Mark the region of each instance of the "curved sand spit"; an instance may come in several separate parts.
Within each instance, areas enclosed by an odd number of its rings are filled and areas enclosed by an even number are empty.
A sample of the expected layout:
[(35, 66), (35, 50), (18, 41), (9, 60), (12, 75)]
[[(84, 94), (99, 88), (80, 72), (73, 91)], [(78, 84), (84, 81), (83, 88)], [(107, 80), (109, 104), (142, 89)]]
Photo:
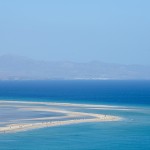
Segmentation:
[[(52, 116), (48, 117), (42, 116), (44, 117), (25, 118), (12, 120), (10, 122), (6, 122), (6, 126), (0, 126), (0, 133), (4, 133), (15, 132), (23, 131), (40, 128), (57, 126), (73, 124), (82, 123), (95, 122), (112, 121), (116, 121), (121, 120), (121, 118), (117, 116), (106, 115), (94, 113), (89, 113), (86, 111), (94, 107), (100, 107), (98, 108), (105, 107), (107, 106), (99, 105), (76, 104), (64, 103), (51, 103), (45, 102), (47, 103), (41, 102), (43, 103), (34, 102), (30, 103), (32, 102), (6, 101), (0, 101), (0, 108), (9, 107), (17, 108), (16, 109), (16, 113), (19, 113), (20, 111), (24, 111), (27, 113), (31, 112), (35, 113), (40, 112), (55, 113), (59, 113), (63, 115), (59, 116)], [(110, 107), (108, 106), (108, 111)]]

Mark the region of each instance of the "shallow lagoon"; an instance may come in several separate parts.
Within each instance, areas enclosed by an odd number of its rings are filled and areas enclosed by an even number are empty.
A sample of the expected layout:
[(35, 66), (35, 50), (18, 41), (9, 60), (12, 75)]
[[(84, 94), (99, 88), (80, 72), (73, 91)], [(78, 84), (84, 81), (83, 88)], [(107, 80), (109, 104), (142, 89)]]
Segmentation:
[[(88, 103), (96, 104), (102, 104), (119, 105), (134, 108), (138, 108), (133, 110), (88, 110), (87, 111), (117, 115), (119, 115), (125, 118), (124, 120), (117, 122), (82, 123), (82, 124), (69, 125), (54, 127), (38, 129), (22, 132), (7, 134), (0, 134), (0, 149), (5, 150), (64, 150), (113, 150), (146, 150), (150, 149), (150, 106), (150, 81), (82, 81), (54, 81), (44, 82), (40, 81), (32, 82), (23, 82), (14, 82), (0, 83), (0, 95), (1, 99), (15, 100), (19, 100), (54, 102)], [(12, 91), (11, 89), (15, 89)]]
[(64, 150), (73, 150), (77, 149), (81, 150), (85, 149), (90, 150), (96, 149), (94, 150), (108, 150), (112, 149), (123, 150), (129, 149), (130, 150), (144, 150), (150, 148), (149, 140), (150, 134), (150, 124), (149, 113), (147, 114), (143, 113), (141, 108), (141, 112), (120, 111), (118, 112), (113, 111), (114, 114), (119, 114), (127, 119), (118, 122), (90, 123), (85, 123), (73, 125), (69, 125), (39, 129), (16, 133), (0, 135), (0, 145), (1, 149), (8, 150), (12, 149), (17, 150), (23, 149), (28, 150), (42, 150), (40, 149), (47, 150), (51, 149), (55, 150), (59, 149)]

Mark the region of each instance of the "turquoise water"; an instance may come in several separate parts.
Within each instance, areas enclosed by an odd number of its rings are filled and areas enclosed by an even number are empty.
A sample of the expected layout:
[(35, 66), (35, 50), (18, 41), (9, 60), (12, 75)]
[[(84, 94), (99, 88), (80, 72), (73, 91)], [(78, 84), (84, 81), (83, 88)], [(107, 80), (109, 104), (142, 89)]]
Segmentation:
[(133, 110), (112, 110), (108, 111), (104, 110), (94, 110), (95, 112), (102, 113), (106, 113), (114, 115), (118, 115), (124, 118), (124, 120), (116, 122), (86, 123), (79, 124), (54, 127), (49, 128), (37, 129), (31, 131), (7, 134), (0, 134), (0, 150), (113, 150), (150, 150), (150, 85), (150, 81), (91, 81), (47, 81), (49, 82), (42, 81), (10, 82), (8, 81), (0, 83), (0, 98), (9, 100), (11, 99), (23, 101), (23, 100), (32, 101), (43, 101), (68, 102), (100, 104), (104, 104), (128, 106), (129, 108), (133, 108)]

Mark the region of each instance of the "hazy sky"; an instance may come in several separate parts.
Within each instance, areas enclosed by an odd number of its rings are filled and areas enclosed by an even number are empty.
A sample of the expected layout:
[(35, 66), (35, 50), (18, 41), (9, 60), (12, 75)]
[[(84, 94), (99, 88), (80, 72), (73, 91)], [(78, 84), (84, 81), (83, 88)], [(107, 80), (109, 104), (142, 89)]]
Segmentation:
[(47, 60), (70, 60), (80, 62), (98, 60), (106, 62), (112, 62), (128, 64), (150, 64), (150, 0), (0, 0), (0, 55), (7, 54), (16, 54), (26, 56), (31, 58)]

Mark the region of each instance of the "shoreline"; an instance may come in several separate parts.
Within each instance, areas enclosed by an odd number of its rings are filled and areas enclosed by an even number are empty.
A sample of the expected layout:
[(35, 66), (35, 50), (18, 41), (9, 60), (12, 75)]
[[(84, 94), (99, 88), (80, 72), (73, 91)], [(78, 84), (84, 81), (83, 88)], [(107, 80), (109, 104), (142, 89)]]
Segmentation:
[[(0, 126), (0, 134), (17, 132), (30, 130), (48, 127), (60, 126), (65, 125), (76, 124), (80, 123), (99, 122), (103, 122), (118, 121), (122, 120), (122, 118), (118, 116), (108, 115), (96, 113), (86, 112), (81, 112), (85, 110), (86, 111), (91, 108), (96, 107), (96, 108), (101, 107), (107, 107), (107, 109), (114, 107), (101, 105), (80, 104), (66, 103), (62, 103), (42, 102), (33, 102), (5, 101), (0, 101), (1, 106), (0, 107), (12, 107), (16, 108), (16, 114), (20, 112), (21, 111), (25, 111), (27, 114), (29, 110), (30, 111), (31, 111), (36, 114), (36, 113), (41, 112), (45, 112), (49, 113), (50, 112), (56, 113), (60, 113), (64, 116), (60, 116), (40, 117), (35, 117), (23, 119), (19, 119), (13, 120), (13, 123), (9, 123), (5, 126)], [(52, 120), (53, 118), (57, 119), (53, 122)], [(60, 118), (64, 118), (64, 120), (60, 120)], [(43, 120), (45, 121), (40, 122), (38, 121)], [(23, 123), (19, 123), (23, 121), (25, 122)], [(39, 122), (34, 122), (35, 120)], [(71, 107), (75, 107), (74, 109)], [(42, 106), (39, 105), (43, 104), (42, 105)], [(83, 110), (79, 111), (81, 109)], [(65, 107), (67, 106), (68, 108)]]
[(107, 122), (114, 121), (119, 121), (120, 119), (121, 118), (117, 118), (113, 117), (115, 118), (103, 119), (97, 119), (99, 118), (93, 119), (79, 119), (77, 120), (73, 119), (75, 120), (62, 121), (46, 122), (39, 123), (29, 124), (12, 124), (5, 127), (0, 127), (0, 133), (12, 133), (17, 132), (30, 130), (42, 128), (49, 127), (59, 126), (68, 125), (74, 124), (85, 123), (100, 122), (104, 122), (109, 121)]

